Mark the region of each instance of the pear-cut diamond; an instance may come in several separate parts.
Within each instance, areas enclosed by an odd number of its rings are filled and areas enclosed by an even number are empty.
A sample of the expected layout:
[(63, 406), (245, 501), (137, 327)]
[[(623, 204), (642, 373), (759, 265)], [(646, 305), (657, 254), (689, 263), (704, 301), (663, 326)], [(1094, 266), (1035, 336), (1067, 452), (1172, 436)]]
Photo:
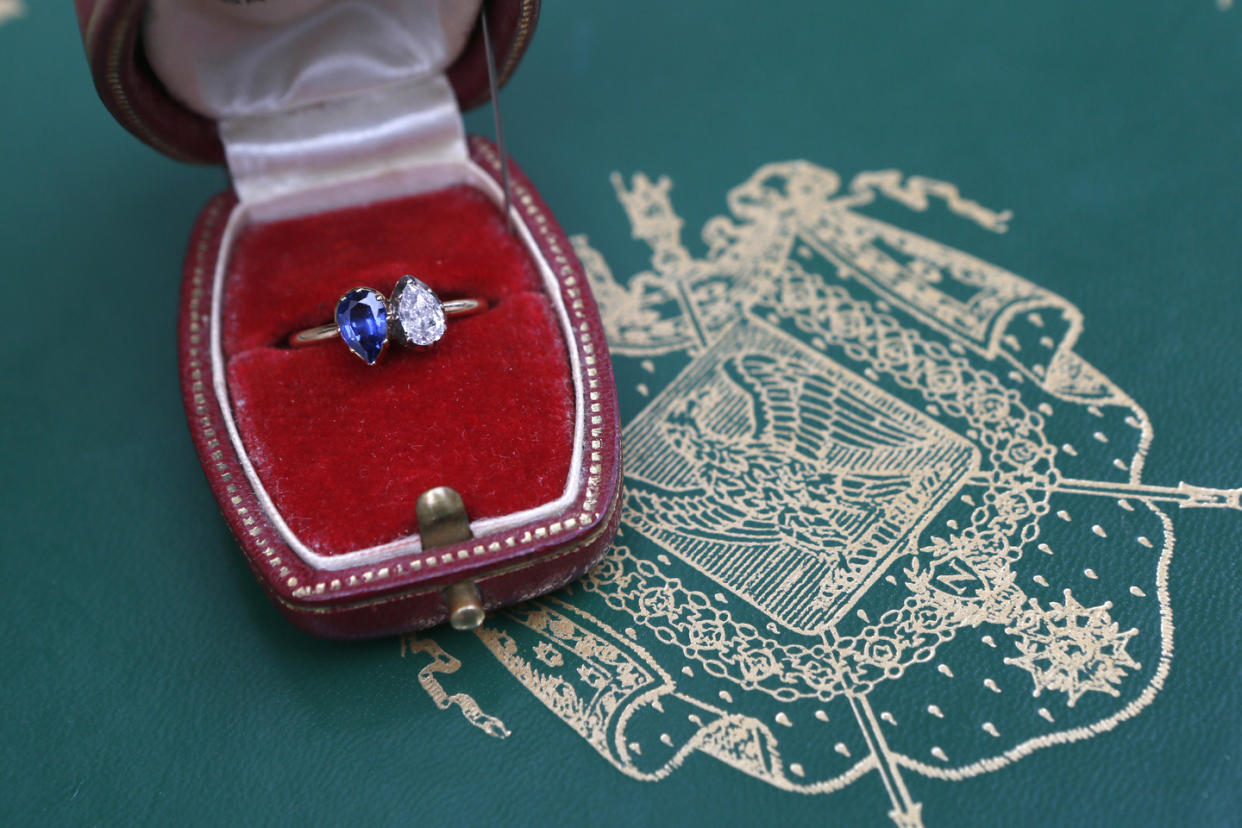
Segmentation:
[(446, 317), (440, 300), (426, 284), (411, 276), (404, 276), (398, 281), (394, 294), (394, 306), (402, 340), (407, 344), (424, 347), (432, 345), (444, 335), (446, 328)]
[(360, 287), (349, 291), (340, 298), (336, 311), (336, 321), (341, 337), (352, 351), (369, 364), (374, 364), (383, 350), (388, 335), (387, 304), (382, 294), (370, 288)]

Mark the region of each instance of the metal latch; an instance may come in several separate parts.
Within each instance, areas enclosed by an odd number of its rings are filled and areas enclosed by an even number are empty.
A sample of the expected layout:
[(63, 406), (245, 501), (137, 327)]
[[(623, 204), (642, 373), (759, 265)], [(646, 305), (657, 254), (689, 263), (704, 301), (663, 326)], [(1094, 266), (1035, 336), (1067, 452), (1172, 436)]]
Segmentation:
[[(460, 494), (450, 487), (442, 486), (424, 491), (417, 500), (416, 509), (420, 539), (424, 549), (447, 546), (473, 538), (469, 518)], [(457, 630), (470, 630), (480, 626), (486, 616), (480, 592), (476, 584), (468, 580), (453, 584), (443, 590), (451, 625)]]

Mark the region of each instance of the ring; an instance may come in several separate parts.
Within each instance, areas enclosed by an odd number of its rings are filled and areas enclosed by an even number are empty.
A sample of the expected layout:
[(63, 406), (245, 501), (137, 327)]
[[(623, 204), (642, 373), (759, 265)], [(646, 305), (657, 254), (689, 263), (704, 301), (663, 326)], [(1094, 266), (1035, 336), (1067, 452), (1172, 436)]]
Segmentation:
[[(442, 302), (432, 289), (415, 277), (406, 275), (397, 282), (390, 300), (374, 288), (356, 287), (343, 294), (338, 301), (335, 314), (335, 322), (306, 329), (292, 334), (288, 341), (291, 347), (300, 347), (315, 344), (339, 336), (353, 353), (370, 365), (374, 365), (386, 348), (389, 341), (412, 348), (428, 348), (444, 337), (447, 318), (471, 315), (487, 310), (487, 303), (480, 299), (461, 299)], [(388, 323), (391, 317), (396, 324)]]

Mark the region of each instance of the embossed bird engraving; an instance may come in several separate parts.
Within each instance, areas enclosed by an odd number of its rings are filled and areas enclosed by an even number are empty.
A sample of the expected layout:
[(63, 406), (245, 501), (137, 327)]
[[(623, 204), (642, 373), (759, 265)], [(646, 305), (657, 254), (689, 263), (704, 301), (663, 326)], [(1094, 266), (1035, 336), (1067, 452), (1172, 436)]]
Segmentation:
[[(877, 564), (906, 534), (934, 497), (966, 469), (961, 441), (892, 397), (841, 371), (815, 371), (812, 363), (785, 355), (743, 352), (720, 361), (718, 381), (672, 410), (661, 427), (668, 445), (693, 472), (691, 484), (675, 487), (645, 481), (629, 490), (631, 512), (677, 530), (676, 549), (782, 621), (811, 612), (819, 618), (814, 627), (827, 623), (830, 608), (861, 583)], [(695, 540), (712, 542), (715, 551), (709, 558), (697, 555)]]

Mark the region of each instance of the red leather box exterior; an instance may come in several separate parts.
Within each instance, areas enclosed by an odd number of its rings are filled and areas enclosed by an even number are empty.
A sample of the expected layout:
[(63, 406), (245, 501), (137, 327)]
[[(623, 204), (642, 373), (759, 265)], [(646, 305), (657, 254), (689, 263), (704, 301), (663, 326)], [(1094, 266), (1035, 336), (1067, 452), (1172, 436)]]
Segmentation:
[[(216, 197), (205, 207), (193, 231), (184, 271), (179, 332), (179, 357), (184, 399), (192, 436), (210, 485), (251, 569), (279, 609), (297, 626), (318, 636), (356, 638), (394, 634), (444, 622), (449, 616), (443, 589), (462, 580), (475, 583), (488, 610), (540, 595), (581, 575), (604, 553), (617, 529), (620, 494), (620, 437), (615, 387), (600, 319), (581, 266), (563, 232), (532, 185), (518, 169), (511, 167), (515, 211), (542, 259), (554, 274), (559, 305), (564, 308), (570, 384), (577, 390), (576, 462), (565, 490), (576, 495), (553, 514), (449, 546), (409, 551), (347, 568), (315, 563), (292, 548), (271, 516), (272, 505), (252, 483), (254, 473), (238, 450), (244, 444), (229, 435), (219, 390), (221, 368), (212, 361), (211, 332), (218, 325), (212, 291), (225, 233), (239, 198), (231, 190)], [(101, 97), (127, 128), (156, 148), (182, 160), (216, 162), (222, 155), (214, 124), (182, 106), (165, 93), (143, 59), (138, 31), (144, 3), (131, 0), (96, 2), (77, 0), (84, 40)], [(537, 2), (488, 2), (502, 77), (510, 74), (528, 41), (538, 11)], [(487, 78), (478, 29), (447, 74), (461, 103), (474, 103), (486, 98)], [(494, 146), (481, 138), (468, 139), (470, 161), (498, 183), (501, 164)]]

